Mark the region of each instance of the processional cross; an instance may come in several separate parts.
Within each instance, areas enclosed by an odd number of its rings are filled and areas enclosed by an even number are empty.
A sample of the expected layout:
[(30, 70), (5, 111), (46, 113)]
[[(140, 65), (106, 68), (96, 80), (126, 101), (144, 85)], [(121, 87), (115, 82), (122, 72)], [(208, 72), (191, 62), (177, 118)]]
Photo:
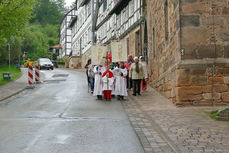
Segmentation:
[(110, 57), (109, 56), (108, 50), (105, 57), (102, 58), (105, 58), (106, 62), (106, 68), (108, 68), (110, 63), (111, 63), (109, 60)]
[[(109, 87), (108, 86), (109, 84), (108, 79), (109, 75), (109, 71), (108, 67), (109, 69), (109, 65), (111, 62), (109, 60), (110, 56), (109, 58), (108, 50), (105, 57), (102, 58), (105, 58), (106, 62), (106, 66), (107, 76), (107, 90)], [(108, 70), (108, 71), (107, 72), (107, 70)]]

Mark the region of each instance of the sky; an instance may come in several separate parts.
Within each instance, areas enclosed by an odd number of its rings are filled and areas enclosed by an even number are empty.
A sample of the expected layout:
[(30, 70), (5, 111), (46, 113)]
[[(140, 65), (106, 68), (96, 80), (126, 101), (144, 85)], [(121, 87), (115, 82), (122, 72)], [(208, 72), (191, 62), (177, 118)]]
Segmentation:
[(70, 6), (72, 3), (73, 2), (76, 0), (65, 0), (66, 6)]

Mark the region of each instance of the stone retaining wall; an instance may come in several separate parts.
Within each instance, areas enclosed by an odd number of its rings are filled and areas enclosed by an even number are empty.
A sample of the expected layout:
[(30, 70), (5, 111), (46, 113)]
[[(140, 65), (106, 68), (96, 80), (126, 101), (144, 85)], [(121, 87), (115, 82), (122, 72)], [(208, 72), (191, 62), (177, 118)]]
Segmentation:
[(167, 72), (157, 81), (154, 82), (153, 85), (157, 90), (172, 101), (177, 105), (224, 105), (229, 104), (229, 62), (222, 59), (215, 60), (208, 61), (204, 60), (197, 60), (197, 63), (195, 60), (183, 61)]
[(165, 0), (157, 1), (147, 0), (147, 22), (148, 30), (149, 70), (150, 80), (155, 88), (161, 93), (172, 101), (177, 105), (220, 105), (229, 103), (229, 90), (228, 86), (229, 70), (229, 36), (229, 26), (228, 22), (229, 14), (229, 5), (228, 0), (213, 1), (197, 0)]
[(81, 56), (71, 56), (70, 59), (69, 64), (69, 68), (76, 69), (78, 69), (82, 68), (81, 64), (82, 60), (81, 62)]
[(81, 66), (84, 70), (85, 65), (87, 64), (88, 58), (91, 54), (91, 50), (90, 49), (82, 55), (82, 61)]

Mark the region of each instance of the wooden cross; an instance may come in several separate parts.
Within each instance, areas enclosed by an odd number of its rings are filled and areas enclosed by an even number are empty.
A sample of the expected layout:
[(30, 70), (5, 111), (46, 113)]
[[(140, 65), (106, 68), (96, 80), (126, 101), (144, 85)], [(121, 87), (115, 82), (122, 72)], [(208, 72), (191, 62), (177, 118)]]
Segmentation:
[[(108, 70), (109, 67), (109, 63), (110, 65), (109, 58), (111, 58), (107, 55), (109, 54), (107, 50), (106, 56), (102, 58), (105, 58), (106, 62), (106, 67)], [(109, 88), (108, 85), (109, 87), (108, 76), (107, 78), (107, 89)], [(106, 69), (108, 75), (109, 77), (109, 70), (107, 71)], [(108, 93), (107, 92), (107, 94), (108, 94)]]

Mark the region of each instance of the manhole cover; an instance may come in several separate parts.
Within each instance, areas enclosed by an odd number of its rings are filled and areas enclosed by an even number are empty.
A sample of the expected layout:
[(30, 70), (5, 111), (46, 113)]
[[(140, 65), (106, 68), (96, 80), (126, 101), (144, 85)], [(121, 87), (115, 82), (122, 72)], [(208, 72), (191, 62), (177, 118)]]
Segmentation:
[(55, 74), (51, 77), (68, 77), (70, 75), (68, 74)]

